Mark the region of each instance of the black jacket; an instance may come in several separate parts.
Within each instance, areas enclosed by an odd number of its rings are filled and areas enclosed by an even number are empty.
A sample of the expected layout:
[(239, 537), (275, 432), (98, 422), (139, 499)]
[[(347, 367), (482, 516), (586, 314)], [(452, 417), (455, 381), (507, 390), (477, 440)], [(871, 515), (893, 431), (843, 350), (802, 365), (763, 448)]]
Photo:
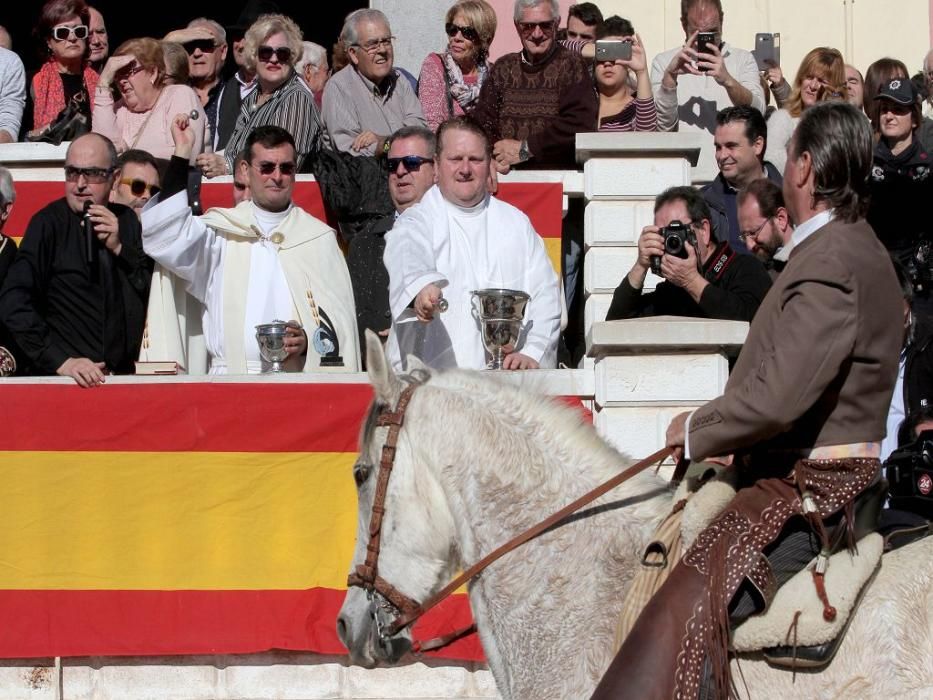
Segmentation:
[(771, 284), (771, 278), (761, 262), (755, 256), (738, 256), (728, 243), (720, 243), (703, 267), (703, 276), (710, 283), (703, 292), (698, 303), (683, 289), (667, 281), (661, 282), (653, 292), (644, 294), (631, 286), (626, 275), (615, 291), (606, 320), (665, 315), (669, 315), (717, 319), (751, 321)]
[(911, 417), (925, 404), (929, 405), (933, 400), (933, 329), (927, 328), (923, 331), (918, 325), (915, 337), (909, 342), (906, 348), (903, 388), (903, 403), (906, 419), (898, 430), (898, 447), (913, 441), (914, 437), (910, 430)]

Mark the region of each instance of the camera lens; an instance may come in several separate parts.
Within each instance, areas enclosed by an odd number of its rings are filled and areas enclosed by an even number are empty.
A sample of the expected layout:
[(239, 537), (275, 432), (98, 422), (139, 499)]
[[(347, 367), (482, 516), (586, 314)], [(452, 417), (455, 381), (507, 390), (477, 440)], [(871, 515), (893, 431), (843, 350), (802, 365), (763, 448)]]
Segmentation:
[(672, 255), (679, 255), (683, 250), (683, 240), (678, 234), (669, 234), (665, 241), (665, 252)]

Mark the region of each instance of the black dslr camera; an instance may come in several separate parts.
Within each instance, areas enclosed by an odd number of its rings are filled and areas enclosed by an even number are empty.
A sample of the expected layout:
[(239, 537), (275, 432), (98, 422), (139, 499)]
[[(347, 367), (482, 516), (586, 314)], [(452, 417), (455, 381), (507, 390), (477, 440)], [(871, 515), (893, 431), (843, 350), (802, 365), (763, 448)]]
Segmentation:
[[(660, 229), (659, 234), (663, 237), (665, 254), (684, 259), (688, 258), (687, 245), (696, 245), (696, 237), (691, 227), (678, 220), (673, 220), (667, 226)], [(661, 275), (661, 256), (650, 256), (651, 271), (656, 275)]]
[(886, 477), (890, 485), (890, 503), (892, 508), (916, 513), (928, 519), (933, 519), (933, 429), (921, 433), (916, 440), (896, 450), (889, 456), (884, 465)]

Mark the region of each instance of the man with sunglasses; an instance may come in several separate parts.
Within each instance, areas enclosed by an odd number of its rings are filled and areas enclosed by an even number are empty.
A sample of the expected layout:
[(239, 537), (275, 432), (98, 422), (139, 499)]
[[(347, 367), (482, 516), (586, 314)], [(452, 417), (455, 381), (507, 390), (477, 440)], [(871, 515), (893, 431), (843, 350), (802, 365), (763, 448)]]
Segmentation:
[(106, 373), (132, 373), (142, 339), (153, 262), (143, 252), (138, 218), (130, 208), (107, 202), (114, 182), (121, 177), (114, 145), (104, 137), (93, 132), (72, 141), (65, 158), (65, 196), (40, 210), (30, 221), (15, 260), (0, 291), (0, 319), (19, 348), (25, 374), (71, 376), (81, 387), (92, 387), (104, 383)]
[(419, 99), (410, 85), (394, 67), (394, 40), (388, 20), (380, 10), (360, 9), (348, 14), (339, 38), (346, 48), (349, 64), (332, 76), (325, 86), (322, 100), (326, 142), (334, 149), (356, 155), (372, 155), (385, 153), (388, 147), (389, 135), (405, 126), (425, 126), (426, 122)]
[[(144, 248), (161, 265), (184, 282), (187, 292), (203, 304), (202, 326), (210, 361), (210, 374), (255, 374), (262, 370), (258, 344), (254, 340), (255, 326), (279, 320), (290, 320), (283, 344), (288, 356), (284, 363), (286, 371), (309, 372), (329, 368), (359, 371), (359, 346), (352, 289), (346, 264), (332, 229), (291, 202), (297, 168), (295, 142), (288, 130), (267, 124), (254, 129), (247, 138), (241, 168), (248, 181), (252, 199), (232, 208), (215, 208), (198, 217), (192, 214), (181, 178), (166, 179), (166, 189), (142, 211)], [(149, 340), (154, 346), (170, 350), (182, 347), (174, 309), (153, 315), (151, 305), (148, 326)], [(179, 164), (189, 157), (194, 142), (187, 115), (177, 115), (171, 127), (176, 149), (171, 162)], [(178, 356), (161, 358), (178, 361)]]
[(501, 174), (523, 164), (536, 169), (575, 169), (575, 135), (579, 132), (595, 131), (597, 122), (598, 104), (590, 67), (582, 57), (566, 49), (555, 40), (560, 14), (557, 0), (515, 0), (514, 9), (515, 28), (522, 42), (522, 51), (504, 55), (495, 62), (482, 89), (473, 116), (483, 127), (493, 144), (494, 165)]
[(184, 47), (188, 55), (189, 71), (188, 83), (196, 92), (206, 113), (208, 122), (210, 143), (215, 146), (210, 150), (216, 150), (216, 141), (218, 130), (219, 109), (224, 83), (221, 78), (227, 53), (226, 32), (221, 24), (204, 16), (190, 21), (185, 29), (170, 32), (163, 40), (179, 43)]
[(148, 152), (137, 149), (130, 149), (121, 154), (118, 160), (119, 177), (115, 178), (110, 195), (110, 201), (129, 207), (139, 216), (146, 203), (160, 191), (160, 177), (157, 163), (154, 157)]

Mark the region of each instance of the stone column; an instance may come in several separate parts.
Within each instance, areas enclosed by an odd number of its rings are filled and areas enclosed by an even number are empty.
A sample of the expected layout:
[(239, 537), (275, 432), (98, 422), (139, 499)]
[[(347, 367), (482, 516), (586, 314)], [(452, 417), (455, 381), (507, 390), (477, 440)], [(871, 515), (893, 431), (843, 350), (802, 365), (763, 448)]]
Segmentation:
[[(691, 184), (691, 166), (696, 165), (701, 145), (701, 135), (694, 133), (587, 133), (576, 135), (577, 161), (583, 164), (584, 178), (584, 195), (586, 199), (584, 234), (585, 247), (584, 270), (584, 284), (587, 297), (585, 309), (585, 327), (588, 334), (594, 322), (604, 320), (615, 288), (637, 259), (637, 241), (643, 227), (653, 222), (653, 205), (655, 197), (669, 187)], [(649, 273), (645, 286), (649, 290), (656, 286), (658, 278)]]
[(744, 342), (749, 326), (747, 322), (659, 316), (647, 318), (593, 323), (588, 336), (588, 355), (595, 365), (595, 402), (594, 423), (599, 433), (616, 448), (635, 458), (645, 457), (664, 445), (666, 429), (671, 419), (681, 411), (691, 410), (722, 393), (728, 376), (728, 355), (733, 354)]

